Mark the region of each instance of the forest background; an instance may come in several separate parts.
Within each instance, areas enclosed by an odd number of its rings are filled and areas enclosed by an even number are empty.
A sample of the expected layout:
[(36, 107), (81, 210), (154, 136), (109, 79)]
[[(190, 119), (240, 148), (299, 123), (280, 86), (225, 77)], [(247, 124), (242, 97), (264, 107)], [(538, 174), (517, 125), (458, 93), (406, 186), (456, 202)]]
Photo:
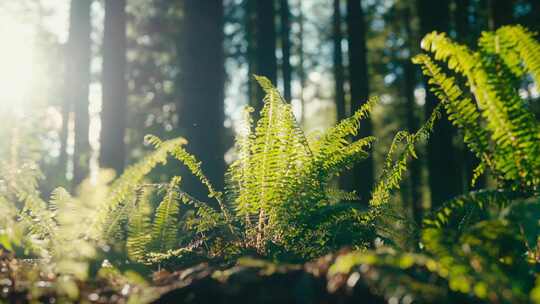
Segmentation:
[[(360, 203), (367, 203), (375, 178), (383, 165), (386, 148), (398, 128), (415, 132), (439, 102), (426, 88), (425, 79), (409, 59), (420, 51), (420, 39), (431, 31), (446, 32), (460, 43), (472, 46), (481, 32), (508, 24), (521, 24), (536, 32), (540, 29), (540, 2), (536, 0), (303, 0), (222, 0), (147, 1), (143, 0), (20, 0), (0, 3), (0, 93), (0, 115), (5, 126), (26, 124), (33, 135), (34, 153), (44, 172), (40, 186), (45, 197), (60, 184), (73, 191), (87, 177), (96, 178), (99, 167), (112, 168), (118, 173), (146, 153), (143, 137), (149, 132), (165, 139), (183, 136), (189, 141), (187, 149), (202, 161), (202, 168), (219, 190), (223, 188), (225, 165), (234, 161), (233, 139), (238, 130), (242, 106), (249, 105), (260, 111), (264, 94), (250, 75), (264, 75), (277, 85), (286, 101), (290, 102), (297, 118), (308, 134), (320, 132), (357, 110), (370, 96), (377, 95), (381, 100), (370, 120), (362, 124), (360, 136), (375, 135), (379, 140), (374, 147), (374, 155), (340, 178), (341, 187), (358, 192)], [(437, 124), (431, 140), (420, 149), (420, 157), (411, 163), (407, 178), (397, 198), (418, 223), (423, 214), (458, 194), (471, 190), (470, 180), (477, 160), (464, 146), (459, 133), (444, 119)], [(522, 84), (520, 94), (538, 114), (539, 93), (531, 82)], [(202, 199), (206, 192), (189, 173), (184, 175), (183, 189)], [(181, 170), (178, 163), (170, 162), (154, 173), (156, 179), (167, 180)], [(0, 137), (0, 149), (12, 149), (17, 127)], [(486, 188), (495, 183), (487, 176), (478, 181), (477, 188)]]

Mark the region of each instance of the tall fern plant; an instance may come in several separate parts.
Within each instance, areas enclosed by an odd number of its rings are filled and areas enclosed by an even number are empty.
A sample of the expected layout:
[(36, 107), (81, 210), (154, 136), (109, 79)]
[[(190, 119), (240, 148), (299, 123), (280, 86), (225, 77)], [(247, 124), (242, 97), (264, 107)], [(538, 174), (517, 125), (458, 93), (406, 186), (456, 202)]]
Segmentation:
[[(255, 124), (251, 116), (252, 108), (245, 108), (242, 127), (236, 139), (237, 158), (226, 173), (227, 183), (224, 194), (214, 188), (201, 169), (200, 162), (183, 147), (185, 140), (179, 139), (164, 142), (151, 135), (146, 140), (159, 149), (129, 170), (112, 185), (110, 198), (102, 203), (88, 236), (98, 241), (126, 240), (129, 257), (135, 261), (150, 263), (196, 254), (208, 256), (229, 254), (234, 256), (252, 250), (264, 255), (303, 258), (315, 257), (345, 245), (364, 248), (370, 245), (377, 233), (377, 221), (390, 198), (392, 190), (398, 188), (407, 160), (415, 156), (414, 145), (427, 137), (437, 117), (436, 111), (429, 122), (415, 134), (400, 133), (391, 147), (386, 166), (369, 202), (360, 203), (356, 195), (336, 188), (332, 180), (342, 172), (368, 156), (368, 150), (376, 138), (368, 137), (350, 141), (358, 132), (362, 119), (366, 118), (377, 102), (376, 98), (369, 99), (358, 111), (317, 138), (308, 140), (296, 121), (290, 104), (286, 103), (267, 78), (255, 76), (266, 93), (260, 118)], [(168, 156), (178, 159), (207, 187), (211, 202), (199, 201), (181, 190), (180, 179), (175, 179), (168, 185), (145, 183), (144, 178), (155, 165), (166, 161)], [(136, 195), (161, 188), (167, 190), (157, 208), (152, 212), (151, 195)]]
[[(248, 232), (247, 239), (260, 251), (265, 251), (265, 241), (289, 244), (288, 238), (306, 234), (305, 228), (313, 219), (309, 217), (330, 206), (331, 199), (327, 196), (331, 190), (330, 181), (334, 177), (368, 155), (367, 150), (375, 138), (369, 137), (350, 143), (347, 138), (352, 135), (356, 135), (361, 119), (365, 118), (376, 102), (376, 99), (369, 100), (352, 118), (343, 121), (323, 136), (309, 143), (298, 125), (289, 104), (285, 103), (279, 93), (265, 77), (256, 78), (266, 93), (265, 104), (261, 114), (261, 118), (253, 129), (249, 115), (252, 109), (246, 109), (245, 128), (237, 140), (238, 159), (231, 167), (227, 174), (229, 178), (228, 194), (238, 217), (243, 219), (244, 225)], [(352, 213), (357, 209), (351, 208)]]
[[(378, 100), (372, 99), (350, 118), (341, 122), (321, 137), (309, 142), (297, 123), (291, 108), (267, 79), (263, 77), (255, 77), (266, 93), (260, 118), (254, 126), (250, 113), (254, 110), (246, 107), (242, 129), (236, 139), (237, 159), (226, 172), (227, 184), (224, 195), (215, 189), (200, 168), (200, 162), (182, 147), (183, 142), (163, 142), (154, 136), (147, 139), (160, 149), (146, 160), (131, 169), (113, 185), (112, 198), (104, 203), (95, 225), (97, 233), (93, 236), (104, 238), (127, 238), (128, 249), (135, 260), (143, 261), (149, 257), (153, 261), (198, 250), (203, 246), (213, 252), (220, 251), (213, 246), (217, 239), (225, 240), (239, 252), (252, 249), (263, 255), (285, 253), (304, 257), (313, 256), (341, 245), (332, 231), (341, 229), (347, 236), (347, 244), (366, 246), (374, 237), (373, 215), (360, 210), (361, 204), (336, 203), (345, 200), (357, 199), (355, 195), (334, 188), (331, 182), (334, 177), (368, 155), (368, 150), (375, 138), (369, 137), (350, 142), (348, 138), (356, 135), (362, 119), (366, 117)], [(169, 187), (167, 198), (157, 207), (151, 236), (146, 235), (151, 224), (146, 201), (131, 195), (142, 186), (142, 179), (153, 165), (164, 160), (165, 154), (179, 159), (208, 188), (209, 197), (217, 203), (200, 202), (182, 191), (179, 181)], [(116, 231), (122, 221), (129, 221), (128, 231), (117, 235)], [(183, 221), (176, 220), (185, 216)], [(185, 236), (183, 240), (178, 235)]]

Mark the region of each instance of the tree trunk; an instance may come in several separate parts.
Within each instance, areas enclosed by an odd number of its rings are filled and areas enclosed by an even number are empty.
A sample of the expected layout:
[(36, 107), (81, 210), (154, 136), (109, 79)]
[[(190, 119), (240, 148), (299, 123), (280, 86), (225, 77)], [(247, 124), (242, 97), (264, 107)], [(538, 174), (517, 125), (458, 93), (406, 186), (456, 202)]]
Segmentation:
[[(68, 95), (69, 88), (65, 88), (64, 97), (61, 110), (62, 124), (59, 137), (60, 137), (60, 152), (58, 160), (58, 171), (61, 176), (61, 180), (64, 181), (66, 176), (67, 171), (68, 157), (68, 152), (67, 150), (68, 146), (69, 126), (70, 118), (72, 111), (72, 105), (69, 100)], [(67, 77), (68, 74), (67, 67), (65, 72)], [(68, 65), (66, 61), (66, 68)]]
[(298, 73), (300, 85), (299, 100), (300, 98), (301, 112), (300, 123), (303, 124), (306, 119), (306, 102), (304, 97), (304, 93), (306, 81), (305, 61), (304, 42), (304, 11), (303, 6), (301, 1), (299, 1), (299, 9), (298, 7), (299, 13), (298, 19), (299, 29), (298, 38), (299, 42), (298, 49), (299, 58), (298, 69)]
[[(181, 91), (181, 98), (178, 104), (178, 111), (179, 133), (187, 138), (189, 142), (187, 149), (202, 161), (202, 170), (218, 190), (223, 188), (225, 167), (224, 160), (225, 151), (223, 142), (224, 134), (224, 83), (225, 79), (223, 43), (224, 39), (223, 24), (223, 2), (219, 0), (184, 0), (183, 40), (181, 44), (181, 62), (182, 72), (180, 81)], [(183, 188), (192, 193), (198, 198), (203, 199), (207, 197), (207, 191), (198, 180), (190, 175), (185, 175), (183, 181)]]
[[(444, 114), (443, 117), (436, 126), (434, 131), (427, 145), (427, 158), (429, 177), (429, 185), (431, 196), (431, 202), (432, 208), (435, 208), (445, 201), (460, 193), (461, 176), (456, 161), (458, 151), (456, 149), (453, 144), (453, 136), (456, 133)], [(431, 1), (433, 0), (418, 0), (418, 9), (420, 20), (420, 31), (422, 36), (433, 31), (448, 32), (450, 15), (449, 10), (449, 0)], [(430, 92), (428, 84), (425, 83), (426, 92), (425, 109), (426, 118), (428, 117), (439, 102), (436, 96)]]
[(119, 174), (123, 172), (125, 159), (125, 147), (124, 140), (126, 124), (126, 107), (127, 99), (125, 74), (126, 64), (126, 23), (125, 0), (105, 0), (105, 20), (103, 50), (103, 76), (102, 80), (103, 94), (103, 99), (101, 117), (102, 123), (101, 127), (100, 154), (100, 166), (106, 168), (112, 168)]
[[(367, 100), (369, 96), (369, 89), (368, 70), (366, 40), (367, 29), (364, 18), (364, 13), (360, 0), (347, 0), (347, 19), (346, 17), (349, 48), (349, 75), (351, 99), (351, 113), (357, 111)], [(345, 187), (351, 190), (356, 190), (362, 200), (367, 201), (374, 183), (374, 169), (372, 156), (370, 156), (355, 167), (352, 172), (352, 177), (348, 179), (350, 184)], [(363, 137), (372, 135), (372, 124), (369, 119), (365, 119), (362, 123), (358, 137)]]
[(68, 46), (68, 53), (66, 83), (69, 103), (73, 104), (74, 114), (74, 120), (75, 142), (73, 160), (73, 186), (78, 185), (88, 174), (90, 153), (89, 134), (89, 90), (90, 74), (91, 40), (90, 36), (91, 30), (90, 13), (92, 1), (86, 0), (72, 0), (70, 11), (70, 22)]
[[(407, 58), (403, 64), (404, 74), (403, 88), (406, 102), (406, 118), (407, 128), (410, 133), (416, 132), (418, 128), (418, 121), (416, 100), (414, 92), (418, 82), (417, 71), (410, 58)], [(421, 226), (424, 211), (421, 192), (421, 164), (419, 159), (412, 159), (410, 163), (409, 176), (409, 197), (413, 213), (413, 217), (417, 225)], [(414, 46), (415, 36), (411, 27), (412, 16), (410, 7), (407, 4), (403, 9), (402, 13), (407, 42), (407, 47), (411, 55), (418, 51)]]
[(245, 0), (245, 29), (246, 33), (247, 49), (246, 60), (248, 68), (247, 89), (248, 100), (248, 104), (253, 107), (256, 108), (261, 101), (257, 100), (256, 92), (257, 90), (257, 85), (254, 80), (253, 75), (255, 74), (256, 56), (255, 28), (255, 0)]
[(286, 101), (289, 102), (291, 101), (291, 73), (290, 55), (291, 51), (290, 32), (290, 12), (288, 0), (281, 0), (280, 3), (280, 33), (282, 56), (282, 64), (281, 68), (283, 84), (283, 96)]
[(344, 86), (345, 77), (344, 74), (343, 59), (342, 42), (343, 38), (342, 25), (341, 0), (334, 0), (333, 3), (334, 7), (333, 22), (333, 64), (335, 83), (335, 99), (337, 115), (337, 120), (338, 122), (346, 117), (346, 104)]
[(502, 26), (511, 24), (513, 22), (513, 18), (514, 0), (488, 0), (489, 22), (489, 26), (492, 31)]
[(457, 36), (458, 40), (464, 42), (469, 45), (474, 39), (470, 31), (469, 12), (470, 4), (470, 0), (454, 0), (455, 7), (454, 12), (454, 17), (455, 29)]
[[(255, 60), (254, 73), (258, 75), (264, 76), (271, 80), (275, 85), (277, 78), (276, 40), (276, 33), (275, 18), (276, 14), (275, 10), (274, 1), (270, 0), (263, 1), (257, 0), (248, 0), (254, 2), (255, 14)], [(256, 91), (256, 103), (254, 104), (257, 115), (262, 108), (263, 100), (265, 93), (261, 88), (257, 86)]]
[(540, 1), (536, 0), (529, 0), (530, 8), (527, 18), (528, 16), (527, 21), (526, 23), (528, 27), (535, 31), (539, 31), (540, 29)]

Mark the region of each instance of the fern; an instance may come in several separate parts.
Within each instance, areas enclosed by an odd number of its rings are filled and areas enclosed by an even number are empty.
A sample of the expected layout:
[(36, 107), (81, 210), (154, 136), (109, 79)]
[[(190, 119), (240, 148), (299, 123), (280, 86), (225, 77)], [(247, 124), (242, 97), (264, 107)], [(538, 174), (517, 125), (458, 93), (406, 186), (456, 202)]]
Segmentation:
[(88, 236), (93, 239), (104, 241), (117, 238), (120, 238), (118, 228), (121, 221), (126, 219), (126, 216), (133, 206), (125, 201), (133, 201), (133, 195), (140, 184), (151, 170), (158, 165), (166, 163), (167, 158), (176, 147), (187, 143), (186, 139), (180, 138), (161, 143), (154, 142), (152, 138), (147, 138), (149, 142), (156, 145), (158, 149), (138, 163), (128, 168), (119, 179), (117, 179), (111, 187), (109, 197), (98, 208), (98, 212), (95, 216), (95, 219), (90, 228)]
[[(429, 77), (435, 94), (445, 102), (445, 107), (451, 119), (456, 126), (463, 130), (466, 143), (481, 160), (482, 164), (476, 172), (475, 177), (486, 167), (491, 169), (500, 181), (512, 188), (524, 191), (536, 191), (540, 182), (540, 128), (533, 114), (528, 110), (527, 103), (519, 97), (516, 86), (518, 82), (516, 77), (522, 76), (527, 72), (536, 73), (536, 65), (535, 61), (538, 56), (538, 43), (534, 41), (531, 34), (518, 27), (505, 27), (494, 33), (484, 33), (479, 42), (480, 50), (475, 52), (450, 40), (445, 34), (432, 33), (426, 36), (421, 44), (424, 49), (434, 54), (435, 59), (446, 62), (450, 69), (464, 76), (474, 98), (474, 101), (463, 93), (455, 78), (448, 77), (435, 62), (426, 55), (420, 55), (415, 58), (415, 62), (422, 65), (424, 74)], [(518, 42), (510, 33), (522, 38), (523, 42)], [(526, 55), (524, 49), (530, 50)]]
[(128, 236), (126, 242), (126, 248), (128, 257), (133, 261), (142, 263), (146, 263), (146, 256), (150, 249), (150, 245), (152, 241), (152, 234), (148, 232), (152, 230), (150, 219), (151, 208), (149, 201), (151, 192), (148, 187), (143, 187), (138, 190), (137, 197), (133, 214), (130, 216), (128, 226)]
[(525, 27), (518, 25), (513, 26), (505, 26), (498, 29), (494, 34), (487, 34), (481, 39), (488, 40), (488, 44), (493, 43), (492, 47), (496, 53), (502, 53), (501, 57), (509, 68), (515, 73), (517, 77), (521, 77), (526, 73), (530, 73), (535, 82), (537, 87), (540, 86), (540, 44), (535, 38), (535, 34), (529, 31)]
[(178, 195), (175, 191), (179, 185), (181, 179), (178, 177), (174, 177), (170, 182), (166, 190), (165, 197), (156, 210), (156, 214), (152, 228), (152, 238), (153, 248), (158, 252), (163, 252), (175, 248), (177, 239), (178, 225), (177, 221), (179, 210), (179, 200)]
[[(394, 189), (399, 189), (405, 170), (406, 172), (408, 160), (412, 158), (417, 158), (415, 147), (421, 142), (427, 140), (434, 127), (436, 121), (440, 116), (440, 110), (438, 106), (433, 111), (427, 122), (415, 133), (411, 134), (406, 131), (401, 131), (396, 134), (389, 149), (384, 165), (382, 173), (372, 191), (372, 196), (370, 201), (370, 205), (375, 206), (380, 206), (389, 202), (391, 193)], [(398, 147), (401, 142), (406, 142), (401, 152), (394, 161), (394, 156), (398, 151)]]
[[(266, 93), (260, 118), (253, 131), (249, 108), (245, 110), (243, 128), (236, 140), (238, 158), (231, 166), (227, 174), (228, 179), (227, 196), (236, 208), (236, 216), (244, 222), (246, 237), (246, 244), (253, 244), (260, 252), (264, 252), (268, 241), (280, 246), (290, 246), (293, 238), (300, 243), (306, 242), (320, 232), (308, 232), (309, 228), (318, 226), (317, 221), (337, 221), (342, 215), (319, 217), (320, 212), (335, 203), (335, 196), (327, 196), (331, 180), (341, 172), (367, 156), (367, 151), (374, 140), (373, 136), (350, 142), (349, 138), (357, 134), (360, 121), (366, 117), (378, 100), (372, 99), (350, 118), (343, 121), (319, 138), (309, 142), (296, 121), (290, 105), (285, 102), (279, 93), (265, 77), (255, 77)], [(355, 218), (354, 212), (350, 211), (350, 218)], [(299, 241), (303, 236), (308, 239)], [(320, 228), (326, 225), (321, 222)], [(321, 239), (320, 244), (327, 242)], [(298, 224), (291, 227), (291, 223)]]

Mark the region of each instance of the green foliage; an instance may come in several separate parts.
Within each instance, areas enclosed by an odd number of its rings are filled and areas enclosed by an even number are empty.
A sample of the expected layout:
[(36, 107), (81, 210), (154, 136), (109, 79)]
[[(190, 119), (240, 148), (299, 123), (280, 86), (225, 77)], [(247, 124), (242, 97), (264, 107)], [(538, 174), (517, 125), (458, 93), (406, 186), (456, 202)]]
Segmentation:
[[(316, 229), (331, 230), (327, 225), (336, 225), (347, 218), (362, 225), (368, 224), (368, 218), (351, 205), (344, 208), (336, 208), (327, 194), (333, 191), (330, 187), (330, 183), (334, 177), (368, 155), (367, 150), (375, 138), (369, 137), (350, 142), (349, 138), (357, 134), (360, 121), (367, 117), (377, 100), (371, 99), (351, 117), (341, 122), (319, 138), (309, 142), (293, 116), (291, 106), (284, 101), (279, 93), (265, 77), (255, 77), (266, 93), (260, 119), (252, 131), (250, 109), (245, 110), (244, 126), (236, 141), (238, 154), (238, 159), (232, 164), (227, 176), (229, 181), (227, 194), (236, 210), (237, 216), (244, 224), (246, 246), (254, 246), (257, 251), (264, 254), (268, 242), (300, 255), (306, 253), (306, 246), (314, 247), (314, 242), (324, 247), (329, 245), (330, 236)], [(369, 225), (366, 225), (363, 234), (369, 231)], [(355, 195), (342, 193), (341, 195), (351, 197)], [(360, 236), (362, 244), (366, 237)], [(349, 216), (345, 216), (344, 212), (349, 212)], [(351, 244), (355, 243), (354, 236)]]
[[(388, 299), (405, 299), (422, 302), (465, 302), (524, 303), (537, 300), (538, 289), (534, 283), (538, 274), (540, 223), (540, 207), (538, 195), (540, 159), (540, 126), (529, 108), (528, 101), (521, 99), (518, 92), (522, 79), (530, 76), (538, 84), (538, 63), (540, 48), (532, 33), (519, 26), (507, 26), (496, 31), (483, 33), (479, 41), (479, 50), (475, 52), (454, 42), (444, 34), (429, 33), (422, 42), (422, 48), (433, 55), (422, 54), (415, 57), (414, 62), (421, 65), (423, 72), (428, 78), (433, 92), (441, 100), (450, 120), (462, 132), (465, 142), (482, 162), (474, 173), (474, 180), (487, 168), (499, 181), (497, 190), (483, 190), (462, 195), (451, 200), (424, 219), (419, 253), (408, 253), (385, 247), (375, 251), (354, 252), (337, 260), (330, 271), (346, 273), (352, 277), (355, 271), (361, 272), (369, 286)], [(406, 135), (398, 134), (395, 140), (400, 141)], [(448, 76), (447, 70), (451, 71), (457, 76)], [(441, 67), (441, 61), (447, 64)]]
[[(384, 163), (384, 167), (380, 176), (374, 188), (370, 202), (371, 206), (380, 206), (389, 202), (392, 190), (398, 189), (403, 178), (403, 174), (406, 170), (408, 161), (412, 158), (417, 158), (416, 147), (419, 143), (428, 139), (436, 121), (440, 116), (440, 107), (436, 107), (427, 121), (416, 133), (412, 134), (406, 131), (400, 131), (395, 135)], [(404, 143), (403, 147), (400, 147), (400, 143)]]
[(157, 208), (154, 221), (152, 228), (152, 244), (156, 251), (161, 252), (175, 248), (177, 237), (179, 206), (178, 195), (175, 191), (175, 188), (179, 186), (180, 182), (180, 177), (174, 177), (167, 186), (166, 193), (163, 200)]
[[(356, 139), (362, 120), (367, 118), (377, 102), (376, 98), (369, 99), (358, 111), (323, 134), (307, 139), (297, 122), (290, 107), (266, 77), (255, 77), (266, 93), (260, 119), (255, 123), (251, 117), (252, 108), (245, 108), (243, 125), (236, 139), (236, 159), (226, 173), (227, 182), (224, 193), (215, 188), (202, 170), (200, 161), (183, 147), (188, 142), (181, 138), (165, 141), (151, 135), (145, 139), (155, 150), (116, 179), (107, 171), (100, 172), (97, 179), (84, 182), (73, 197), (64, 189), (56, 189), (47, 203), (36, 188), (41, 175), (31, 161), (13, 158), (0, 163), (0, 206), (6, 211), (0, 215), (0, 245), (22, 257), (38, 258), (35, 267), (44, 273), (53, 273), (63, 280), (56, 290), (75, 300), (79, 294), (76, 280), (85, 280), (89, 274), (104, 275), (110, 282), (130, 280), (130, 270), (142, 272), (163, 267), (179, 267), (201, 261), (219, 260), (230, 264), (240, 256), (252, 253), (279, 261), (304, 261), (348, 246), (358, 250), (342, 256), (330, 267), (330, 275), (348, 275), (347, 286), (361, 280), (374, 294), (407, 302), (475, 302), (518, 303), (536, 299), (540, 289), (535, 285), (539, 260), (540, 208), (538, 188), (540, 181), (540, 126), (518, 93), (521, 78), (529, 76), (538, 80), (538, 44), (524, 28), (505, 27), (495, 32), (482, 34), (477, 53), (455, 43), (443, 34), (431, 33), (423, 40), (423, 47), (435, 56), (419, 55), (414, 58), (429, 78), (434, 92), (442, 101), (422, 127), (414, 133), (399, 131), (391, 144), (380, 175), (369, 200), (361, 202), (356, 194), (336, 188), (336, 177), (368, 156), (374, 137)], [(456, 197), (425, 218), (421, 231), (406, 223), (404, 212), (392, 204), (392, 193), (399, 188), (410, 159), (417, 158), (417, 144), (428, 139), (443, 108), (449, 114), (449, 118), (462, 132), (467, 146), (482, 160), (475, 177), (487, 169), (499, 180), (498, 190), (483, 190)], [(168, 183), (155, 183), (149, 179), (149, 173), (170, 158), (178, 159), (208, 189), (208, 201), (200, 201), (183, 191), (180, 177), (173, 177)], [(420, 241), (416, 252), (406, 252), (397, 244), (403, 236)], [(457, 77), (448, 76), (439, 61), (446, 62)]]
[(128, 226), (128, 234), (126, 242), (126, 247), (128, 258), (134, 261), (143, 263), (146, 255), (149, 249), (150, 243), (151, 245), (153, 235), (148, 232), (152, 230), (150, 219), (150, 215), (152, 210), (149, 202), (151, 191), (148, 191), (149, 188), (142, 188), (138, 190), (136, 197), (135, 207), (129, 219)]
[(153, 153), (147, 156), (140, 162), (128, 168), (111, 186), (109, 196), (98, 206), (97, 213), (93, 216), (94, 220), (87, 235), (94, 240), (107, 241), (114, 237), (123, 238), (123, 232), (119, 230), (121, 222), (126, 220), (127, 216), (133, 207), (134, 197), (136, 191), (150, 171), (160, 164), (166, 163), (167, 158), (174, 149), (187, 143), (186, 139), (180, 138), (162, 143), (158, 143), (149, 138), (150, 143), (156, 145), (157, 150)]
[(479, 50), (475, 52), (450, 40), (445, 34), (431, 33), (424, 38), (421, 48), (433, 54), (436, 60), (446, 62), (448, 68), (464, 78), (465, 86), (470, 89), (471, 94), (466, 94), (460, 83), (456, 78), (448, 76), (439, 65), (427, 55), (419, 55), (413, 60), (422, 66), (423, 71), (433, 86), (432, 90), (443, 101), (451, 121), (463, 132), (466, 143), (482, 162), (475, 174), (477, 177), (484, 168), (489, 168), (496, 178), (506, 187), (525, 192), (537, 191), (540, 183), (540, 127), (529, 107), (528, 102), (519, 96), (519, 78), (530, 74), (538, 82), (540, 44), (533, 38), (533, 34), (519, 26), (506, 26), (494, 32), (485, 32), (479, 41)]
[[(330, 269), (330, 274), (342, 273), (348, 282), (360, 278), (373, 291), (389, 300), (437, 303), (476, 302), (485, 303), (526, 303), (539, 301), (538, 273), (540, 258), (540, 197), (538, 191), (540, 172), (540, 125), (530, 110), (528, 101), (521, 99), (518, 91), (523, 80), (530, 76), (538, 85), (540, 45), (532, 33), (519, 26), (506, 26), (494, 32), (484, 32), (479, 41), (479, 50), (475, 52), (454, 42), (444, 34), (430, 33), (423, 39), (422, 48), (434, 55), (420, 54), (413, 61), (421, 65), (433, 92), (438, 96), (451, 121), (462, 132), (465, 142), (482, 162), (473, 174), (475, 179), (487, 168), (499, 181), (496, 189), (487, 189), (465, 194), (450, 200), (425, 218), (421, 232), (419, 252), (409, 253), (390, 247), (382, 247), (375, 250), (353, 252), (339, 257)], [(393, 187), (391, 181), (384, 186), (377, 185), (374, 198), (386, 198), (385, 192)], [(401, 141), (410, 134), (398, 133), (394, 142)], [(448, 76), (447, 69), (456, 75)], [(396, 150), (392, 144), (390, 154)], [(429, 122), (422, 128), (429, 128)], [(399, 161), (393, 164), (399, 167)], [(447, 63), (443, 68), (441, 62)]]
[[(365, 211), (355, 194), (335, 188), (334, 178), (367, 156), (374, 137), (349, 140), (357, 135), (359, 126), (377, 102), (375, 98), (369, 100), (352, 116), (320, 136), (308, 141), (296, 121), (291, 108), (265, 77), (256, 78), (267, 94), (261, 116), (254, 128), (250, 115), (251, 109), (246, 109), (244, 127), (237, 138), (237, 158), (227, 173), (226, 195), (215, 189), (202, 171), (200, 162), (182, 147), (187, 143), (183, 138), (163, 141), (154, 136), (147, 136), (146, 141), (156, 149), (138, 163), (130, 167), (116, 180), (109, 171), (101, 171), (97, 179), (85, 181), (74, 198), (64, 189), (56, 189), (48, 203), (41, 199), (36, 186), (40, 173), (31, 167), (13, 171), (15, 164), (8, 164), (0, 172), (5, 175), (0, 200), (6, 211), (0, 218), (3, 228), (0, 232), (2, 246), (9, 249), (22, 248), (25, 255), (41, 257), (48, 270), (79, 278), (100, 268), (99, 261), (105, 257), (119, 267), (131, 267), (123, 261), (127, 258), (133, 263), (151, 266), (173, 263), (188, 263), (194, 259), (231, 258), (253, 251), (278, 259), (305, 259), (321, 255), (346, 245), (362, 248), (369, 247), (377, 232), (376, 221), (389, 201), (391, 190), (398, 188), (407, 158), (414, 156), (414, 145), (431, 131), (436, 115), (416, 134), (399, 134), (389, 154), (387, 165), (375, 194), (373, 208)], [(181, 162), (207, 187), (209, 202), (199, 201), (181, 190), (181, 177), (175, 177), (167, 184), (149, 182), (146, 177), (156, 166), (166, 163), (171, 156)], [(398, 151), (398, 145), (404, 139), (404, 151)], [(391, 158), (397, 155), (395, 163)]]
[(425, 229), (422, 236), (422, 241), (427, 251), (435, 255), (443, 266), (448, 269), (448, 278), (451, 288), (464, 293), (473, 292), (476, 286), (496, 286), (480, 298), (488, 298), (492, 301), (515, 302), (526, 301), (534, 276), (529, 270), (535, 268), (536, 260), (526, 258), (536, 254), (532, 248), (536, 247), (539, 225), (539, 211), (538, 199), (515, 198), (515, 194), (498, 191), (482, 191), (458, 197), (448, 202), (430, 218), (425, 221)]

